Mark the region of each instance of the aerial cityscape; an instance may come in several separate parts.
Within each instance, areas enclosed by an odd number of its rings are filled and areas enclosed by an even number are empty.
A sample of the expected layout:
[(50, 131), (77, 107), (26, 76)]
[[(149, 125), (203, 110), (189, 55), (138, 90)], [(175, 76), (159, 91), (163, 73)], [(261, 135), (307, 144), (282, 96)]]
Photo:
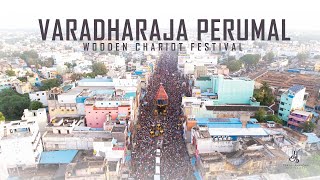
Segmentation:
[(1, 3), (0, 20), (0, 180), (297, 180), (320, 180), (320, 26), (318, 18), (314, 14), (319, 10), (315, 0), (309, 2), (297, 1), (288, 2), (272, 0), (260, 4), (253, 0), (231, 1), (217, 1), (205, 0), (200, 2), (163, 0), (155, 3), (146, 0), (130, 1), (110, 1), (98, 0), (90, 2), (56, 0), (50, 4), (37, 0), (20, 1), (10, 0)]
[(0, 37), (0, 115), (1, 179), (201, 179), (286, 179), (319, 178), (320, 162), (319, 114), (320, 108), (320, 44), (318, 40), (310, 40), (298, 35), (293, 37), (296, 41), (277, 42), (250, 41), (242, 42), (244, 49), (240, 51), (193, 51), (184, 45), (182, 50), (168, 51), (83, 51), (80, 43), (42, 41), (36, 32), (10, 31), (2, 30)]

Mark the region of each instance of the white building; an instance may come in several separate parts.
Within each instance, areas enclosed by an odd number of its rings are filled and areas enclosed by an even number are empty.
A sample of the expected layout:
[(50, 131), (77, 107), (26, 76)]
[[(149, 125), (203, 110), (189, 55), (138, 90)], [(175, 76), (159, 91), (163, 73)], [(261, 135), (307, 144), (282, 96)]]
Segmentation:
[(113, 138), (112, 137), (111, 133), (107, 133), (104, 131), (99, 131), (93, 130), (89, 127), (84, 127), (84, 121), (82, 117), (78, 118), (53, 118), (51, 122), (47, 125), (47, 130), (42, 137), (43, 141), (44, 148), (46, 151), (63, 150), (73, 149), (82, 150), (88, 150), (93, 149), (93, 141), (102, 141), (102, 139), (106, 141)]
[(2, 159), (0, 165), (0, 179), (7, 179), (9, 176), (8, 172), (7, 165), (6, 161), (3, 160), (4, 158), (1, 152), (0, 154), (0, 159)]
[(37, 123), (39, 126), (39, 131), (43, 134), (45, 131), (45, 127), (47, 126), (48, 120), (47, 113), (45, 108), (41, 108), (37, 110), (31, 110), (25, 109), (21, 118), (22, 120), (33, 121), (37, 122)]
[(112, 138), (112, 139), (102, 141), (96, 140), (93, 143), (93, 149), (96, 156), (100, 156), (105, 157), (106, 160), (111, 161), (121, 161), (121, 163), (124, 163), (125, 161), (125, 150), (126, 150), (125, 146), (117, 146), (118, 143), (116, 139)]
[(182, 51), (179, 53), (178, 60), (178, 68), (182, 73), (186, 75), (189, 74), (194, 74), (196, 65), (197, 66), (213, 66), (217, 65), (218, 60), (218, 56), (205, 52), (203, 48), (203, 51), (190, 51), (190, 48), (187, 48), (187, 51)]
[(47, 92), (45, 91), (39, 91), (37, 92), (33, 92), (29, 93), (29, 97), (31, 101), (38, 101), (42, 103), (44, 107), (45, 106), (48, 106), (48, 101)]
[(0, 145), (1, 149), (0, 154), (4, 158), (0, 160), (7, 162), (7, 167), (10, 168), (21, 167), (35, 166), (39, 163), (41, 154), (43, 150), (42, 142), (38, 124), (34, 121), (20, 120), (22, 121), (13, 121), (0, 124), (0, 130), (1, 128), (0, 135)]
[(287, 66), (289, 62), (288, 59), (281, 59), (283, 60), (279, 60), (270, 64), (271, 67), (275, 68), (279, 68)]
[(304, 86), (300, 85), (294, 85), (287, 90), (289, 91), (284, 92), (281, 96), (280, 101), (278, 114), (279, 118), (287, 122), (288, 120), (288, 116), (289, 116), (291, 111), (294, 110), (302, 110), (304, 109), (305, 101), (305, 93), (306, 89)]

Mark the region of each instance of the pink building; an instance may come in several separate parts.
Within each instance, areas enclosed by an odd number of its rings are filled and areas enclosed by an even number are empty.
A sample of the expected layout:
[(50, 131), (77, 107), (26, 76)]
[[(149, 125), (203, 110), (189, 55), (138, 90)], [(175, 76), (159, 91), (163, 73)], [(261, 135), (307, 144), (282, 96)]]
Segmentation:
[(113, 122), (129, 120), (131, 116), (131, 112), (132, 110), (130, 104), (130, 100), (124, 101), (118, 101), (114, 99), (103, 99), (97, 100), (93, 98), (91, 98), (86, 100), (85, 107), (86, 123), (88, 127), (97, 128), (103, 128), (104, 123), (109, 116)]
[(302, 128), (302, 124), (306, 122), (311, 120), (313, 115), (311, 114), (313, 113), (298, 110), (294, 110), (296, 111), (291, 112), (288, 118), (289, 118), (288, 121), (288, 126), (293, 129), (298, 130), (300, 131)]

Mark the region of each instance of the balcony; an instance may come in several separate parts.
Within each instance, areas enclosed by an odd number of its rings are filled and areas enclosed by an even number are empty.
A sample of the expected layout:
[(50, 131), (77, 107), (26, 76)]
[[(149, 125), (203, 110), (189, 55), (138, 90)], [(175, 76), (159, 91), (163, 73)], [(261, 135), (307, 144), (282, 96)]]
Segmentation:
[(297, 123), (298, 122), (288, 121), (288, 125), (292, 125), (297, 127), (301, 127), (301, 124)]
[(298, 121), (303, 122), (307, 121), (307, 118), (300, 117), (292, 115), (289, 115), (288, 118), (291, 119)]

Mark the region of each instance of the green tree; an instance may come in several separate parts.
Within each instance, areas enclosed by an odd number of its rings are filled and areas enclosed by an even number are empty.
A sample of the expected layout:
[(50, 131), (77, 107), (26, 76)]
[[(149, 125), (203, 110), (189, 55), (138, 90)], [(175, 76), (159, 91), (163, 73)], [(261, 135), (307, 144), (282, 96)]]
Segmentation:
[(16, 76), (15, 71), (11, 70), (7, 70), (5, 71), (7, 76), (15, 76), (15, 74)]
[(273, 96), (272, 90), (269, 85), (265, 82), (262, 82), (262, 85), (260, 89), (254, 91), (254, 98), (263, 105), (269, 106), (270, 105), (273, 103), (274, 103), (275, 99), (274, 94)]
[(11, 57), (20, 57), (21, 55), (22, 54), (18, 51), (14, 51), (13, 53), (12, 51)]
[(43, 108), (44, 107), (42, 103), (38, 101), (31, 101), (29, 108), (31, 110), (38, 110), (39, 108)]
[(95, 78), (95, 74), (93, 73), (85, 73), (84, 72), (83, 77), (91, 78)]
[(314, 59), (320, 59), (320, 55), (316, 55), (315, 54)]
[(259, 122), (265, 122), (265, 117), (267, 113), (263, 108), (260, 108), (259, 110), (255, 112), (255, 116), (254, 116), (258, 121)]
[(33, 65), (38, 65), (38, 60), (39, 56), (37, 52), (33, 50), (29, 51), (24, 51), (20, 56), (21, 59), (25, 60), (28, 66)]
[(227, 62), (226, 65), (229, 69), (231, 72), (237, 71), (241, 69), (242, 65), (242, 62), (238, 60), (234, 60)]
[(283, 121), (276, 115), (269, 115), (265, 116), (264, 120), (267, 121), (273, 121), (279, 124), (282, 124), (283, 126)]
[(251, 67), (256, 66), (259, 61), (261, 57), (259, 54), (247, 54), (243, 56), (240, 59), (246, 66)]
[(92, 68), (92, 72), (95, 76), (100, 75), (106, 75), (108, 71), (107, 70), (106, 65), (105, 67), (104, 63), (98, 62), (94, 63), (93, 62)]
[(39, 56), (37, 52), (33, 50), (29, 51), (25, 51), (21, 54), (20, 58), (26, 60), (29, 58), (35, 59), (39, 58)]
[(5, 121), (5, 117), (1, 111), (0, 113), (0, 122), (3, 121)]
[(227, 61), (229, 61), (227, 62), (232, 61), (236, 60), (235, 56), (228, 56)]
[(313, 132), (316, 127), (316, 126), (313, 122), (309, 121), (306, 121), (306, 122), (302, 124), (303, 131), (309, 133), (309, 132)]
[(27, 71), (26, 76), (33, 77), (34, 77), (34, 73), (30, 72), (32, 73), (28, 72)]
[(63, 64), (68, 67), (66, 68), (68, 69), (67, 72), (69, 73), (73, 71), (74, 69), (75, 66), (76, 68), (76, 63), (73, 63), (67, 62)]
[(308, 55), (307, 53), (298, 53), (297, 55), (297, 59), (300, 61), (304, 62), (306, 59), (307, 61)]
[(52, 58), (48, 58), (42, 61), (40, 61), (41, 66), (49, 67), (53, 67), (54, 63), (54, 59)]
[(271, 61), (274, 59), (275, 55), (272, 51), (268, 52), (263, 58), (265, 60), (270, 62)]
[(49, 90), (54, 87), (59, 87), (61, 85), (61, 81), (60, 83), (59, 79), (55, 78), (57, 79), (50, 79), (44, 80), (40, 83), (42, 83), (42, 87), (41, 85), (40, 90)]
[(27, 82), (27, 77), (19, 77), (16, 79), (18, 79), (22, 82)]
[(72, 81), (76, 81), (81, 79), (82, 78), (82, 74), (78, 73), (73, 73), (70, 77)]
[(6, 118), (8, 120), (15, 120), (20, 119), (23, 113), (24, 109), (28, 109), (28, 108), (30, 104), (30, 100), (28, 94), (24, 94), (24, 95), (19, 94), (15, 91), (11, 89), (5, 89), (0, 92), (0, 110)]

